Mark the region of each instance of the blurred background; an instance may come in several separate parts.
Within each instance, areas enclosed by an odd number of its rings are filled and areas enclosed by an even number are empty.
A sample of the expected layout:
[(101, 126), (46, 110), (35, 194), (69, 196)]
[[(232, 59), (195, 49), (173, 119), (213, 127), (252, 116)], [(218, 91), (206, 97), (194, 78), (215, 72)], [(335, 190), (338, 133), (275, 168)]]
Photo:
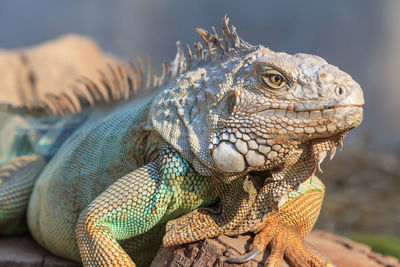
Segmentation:
[(150, 55), (154, 69), (159, 71), (162, 60), (172, 60), (176, 53), (175, 40), (190, 44), (199, 39), (194, 29), (199, 26), (210, 30), (214, 24), (219, 31), (222, 17), (227, 14), (243, 39), (253, 44), (262, 44), (276, 51), (291, 53), (303, 52), (318, 55), (349, 73), (360, 83), (364, 90), (366, 104), (363, 124), (346, 139), (343, 152), (336, 155), (335, 160), (323, 164), (324, 174), (320, 174), (327, 187), (326, 200), (316, 228), (323, 229), (350, 236), (355, 239), (367, 242), (376, 249), (400, 257), (400, 89), (399, 80), (400, 58), (400, 0), (346, 0), (326, 1), (314, 0), (292, 1), (287, 0), (273, 1), (215, 1), (211, 0), (195, 1), (173, 0), (167, 1), (145, 0), (129, 0), (109, 1), (105, 0), (65, 1), (42, 0), (38, 1), (24, 1), (2, 0), (0, 4), (0, 48), (11, 49), (30, 46), (70, 33), (86, 35), (95, 40), (104, 51), (120, 57), (133, 59), (137, 55)]

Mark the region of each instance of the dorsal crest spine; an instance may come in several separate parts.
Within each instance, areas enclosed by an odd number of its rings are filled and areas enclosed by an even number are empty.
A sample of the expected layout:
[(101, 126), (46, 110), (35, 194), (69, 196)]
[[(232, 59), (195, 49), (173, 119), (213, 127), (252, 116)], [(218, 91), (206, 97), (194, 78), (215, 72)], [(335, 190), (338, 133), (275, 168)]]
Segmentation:
[(131, 99), (136, 95), (151, 90), (155, 90), (160, 88), (173, 79), (185, 72), (203, 63), (214, 61), (219, 61), (235, 53), (249, 49), (253, 46), (241, 39), (238, 35), (234, 26), (228, 27), (229, 18), (225, 15), (222, 21), (222, 38), (219, 38), (214, 26), (212, 33), (200, 28), (195, 29), (199, 34), (204, 46), (199, 42), (193, 44), (194, 54), (189, 45), (186, 45), (186, 58), (181, 42), (177, 41), (177, 53), (174, 60), (168, 64), (164, 61), (161, 66), (162, 70), (160, 77), (152, 72), (150, 67), (151, 65), (149, 55), (145, 59), (145, 67), (140, 57), (136, 58), (136, 64), (129, 61), (125, 64), (107, 65), (106, 71), (99, 71), (99, 80), (97, 83), (85, 77), (81, 77), (73, 87), (60, 93), (54, 94), (50, 93), (39, 99), (32, 99), (30, 103), (26, 103), (24, 106), (18, 107), (7, 104), (0, 103), (0, 111), (37, 114), (42, 115), (48, 114), (53, 115), (61, 115), (74, 113), (78, 113), (90, 107), (102, 104), (113, 103), (126, 100)]

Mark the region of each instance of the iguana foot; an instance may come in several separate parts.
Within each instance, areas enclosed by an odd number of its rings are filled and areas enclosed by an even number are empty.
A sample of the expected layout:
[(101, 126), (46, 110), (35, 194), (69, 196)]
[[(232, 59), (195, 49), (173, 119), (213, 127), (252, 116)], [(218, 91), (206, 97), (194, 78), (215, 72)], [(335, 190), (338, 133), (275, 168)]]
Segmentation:
[(271, 253), (265, 264), (267, 266), (279, 266), (284, 258), (292, 266), (313, 266), (317, 267), (324, 266), (334, 266), (310, 252), (304, 245), (303, 239), (311, 230), (318, 216), (323, 198), (323, 184), (315, 177), (311, 183), (307, 181), (301, 185), (299, 189), (289, 194), (288, 200), (278, 211), (274, 210), (269, 213), (265, 221), (252, 231), (259, 232), (255, 237), (248, 253), (236, 258), (229, 258), (228, 262), (242, 263), (248, 261), (265, 252), (267, 245), (271, 249)]
[(239, 257), (233, 258), (229, 258), (227, 261), (234, 263), (243, 263), (250, 260), (263, 253), (268, 245), (271, 249), (271, 253), (266, 262), (265, 265), (270, 267), (280, 266), (280, 265), (284, 257), (291, 266), (313, 266), (318, 267), (327, 266), (332, 267), (333, 265), (327, 262), (318, 256), (310, 252), (304, 245), (301, 235), (297, 232), (287, 227), (276, 224), (269, 224), (260, 231), (255, 237), (249, 253), (247, 253)]

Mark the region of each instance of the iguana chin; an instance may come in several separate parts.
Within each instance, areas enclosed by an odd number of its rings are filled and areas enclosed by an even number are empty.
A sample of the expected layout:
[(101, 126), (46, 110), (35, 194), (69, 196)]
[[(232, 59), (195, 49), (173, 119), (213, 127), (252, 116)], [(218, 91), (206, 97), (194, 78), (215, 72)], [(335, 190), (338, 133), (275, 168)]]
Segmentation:
[[(179, 43), (176, 58), (169, 64), (163, 64), (162, 77), (152, 76), (150, 70), (144, 71), (140, 61), (138, 69), (132, 65), (110, 69), (101, 86), (85, 80), (85, 87), (63, 94), (42, 99), (28, 115), (26, 109), (3, 105), (1, 141), (11, 132), (14, 137), (6, 144), (1, 143), (0, 164), (0, 234), (11, 234), (20, 230), (16, 220), (22, 218), (27, 209), (27, 219), (30, 232), (39, 244), (58, 256), (82, 262), (86, 266), (116, 265), (121, 266), (148, 265), (162, 241), (166, 247), (223, 235), (233, 235), (254, 231), (256, 236), (250, 252), (242, 257), (228, 259), (232, 262), (243, 262), (264, 251), (268, 244), (273, 252), (267, 262), (268, 266), (278, 266), (283, 258), (295, 266), (328, 266), (326, 262), (308, 251), (302, 244), (302, 238), (310, 231), (318, 216), (324, 192), (324, 184), (313, 174), (329, 150), (333, 155), (347, 133), (361, 123), (364, 103), (361, 87), (348, 75), (319, 57), (305, 54), (290, 55), (247, 43), (238, 36), (234, 27), (229, 28), (226, 16), (222, 24), (222, 38), (198, 28), (203, 43), (194, 43), (194, 52), (187, 46), (186, 57)], [(134, 99), (123, 102), (117, 100), (129, 99), (144, 88), (159, 88), (140, 102)]]

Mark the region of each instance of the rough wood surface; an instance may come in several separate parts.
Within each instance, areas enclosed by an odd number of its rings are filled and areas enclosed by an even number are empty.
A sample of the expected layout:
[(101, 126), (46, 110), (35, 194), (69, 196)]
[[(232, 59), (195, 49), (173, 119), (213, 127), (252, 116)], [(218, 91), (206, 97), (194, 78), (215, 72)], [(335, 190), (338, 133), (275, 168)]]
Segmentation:
[[(239, 266), (235, 264), (228, 264), (224, 262), (227, 257), (244, 253), (251, 241), (252, 237), (247, 235), (243, 235), (236, 238), (232, 238), (225, 236), (183, 246), (172, 248), (161, 248), (153, 262), (151, 267), (172, 266)], [(381, 267), (383, 266), (400, 267), (398, 260), (389, 256), (383, 256), (372, 251), (368, 246), (322, 231), (313, 231), (306, 239), (307, 244), (318, 254), (330, 260), (335, 264), (342, 267)], [(39, 246), (30, 236), (20, 236), (18, 237), (0, 237), (0, 267), (32, 267), (36, 266), (45, 267), (72, 267), (81, 266), (80, 264), (62, 259), (52, 255)], [(240, 266), (262, 266), (268, 255), (267, 253), (264, 257)], [(282, 266), (288, 266), (285, 262)]]
[(69, 267), (76, 267), (81, 265), (58, 257), (52, 255), (39, 246), (30, 236), (20, 236), (16, 237), (0, 237), (0, 267)]
[[(231, 266), (239, 266), (236, 264), (230, 264), (225, 262), (226, 258), (232, 256), (241, 255), (245, 252), (252, 240), (252, 236), (243, 235), (236, 238), (224, 236), (217, 238), (173, 248), (161, 248), (153, 262), (151, 267), (172, 266), (210, 266), (217, 267), (222, 266), (226, 267)], [(394, 266), (399, 267), (400, 264), (396, 258), (388, 256), (383, 256), (372, 251), (368, 246), (322, 231), (313, 231), (306, 239), (307, 245), (316, 253), (324, 258), (329, 260), (338, 266), (347, 267), (371, 267)], [(264, 266), (263, 264), (268, 256), (268, 252), (265, 255), (242, 265), (248, 267)], [(283, 263), (280, 267), (287, 267), (287, 263)]]

